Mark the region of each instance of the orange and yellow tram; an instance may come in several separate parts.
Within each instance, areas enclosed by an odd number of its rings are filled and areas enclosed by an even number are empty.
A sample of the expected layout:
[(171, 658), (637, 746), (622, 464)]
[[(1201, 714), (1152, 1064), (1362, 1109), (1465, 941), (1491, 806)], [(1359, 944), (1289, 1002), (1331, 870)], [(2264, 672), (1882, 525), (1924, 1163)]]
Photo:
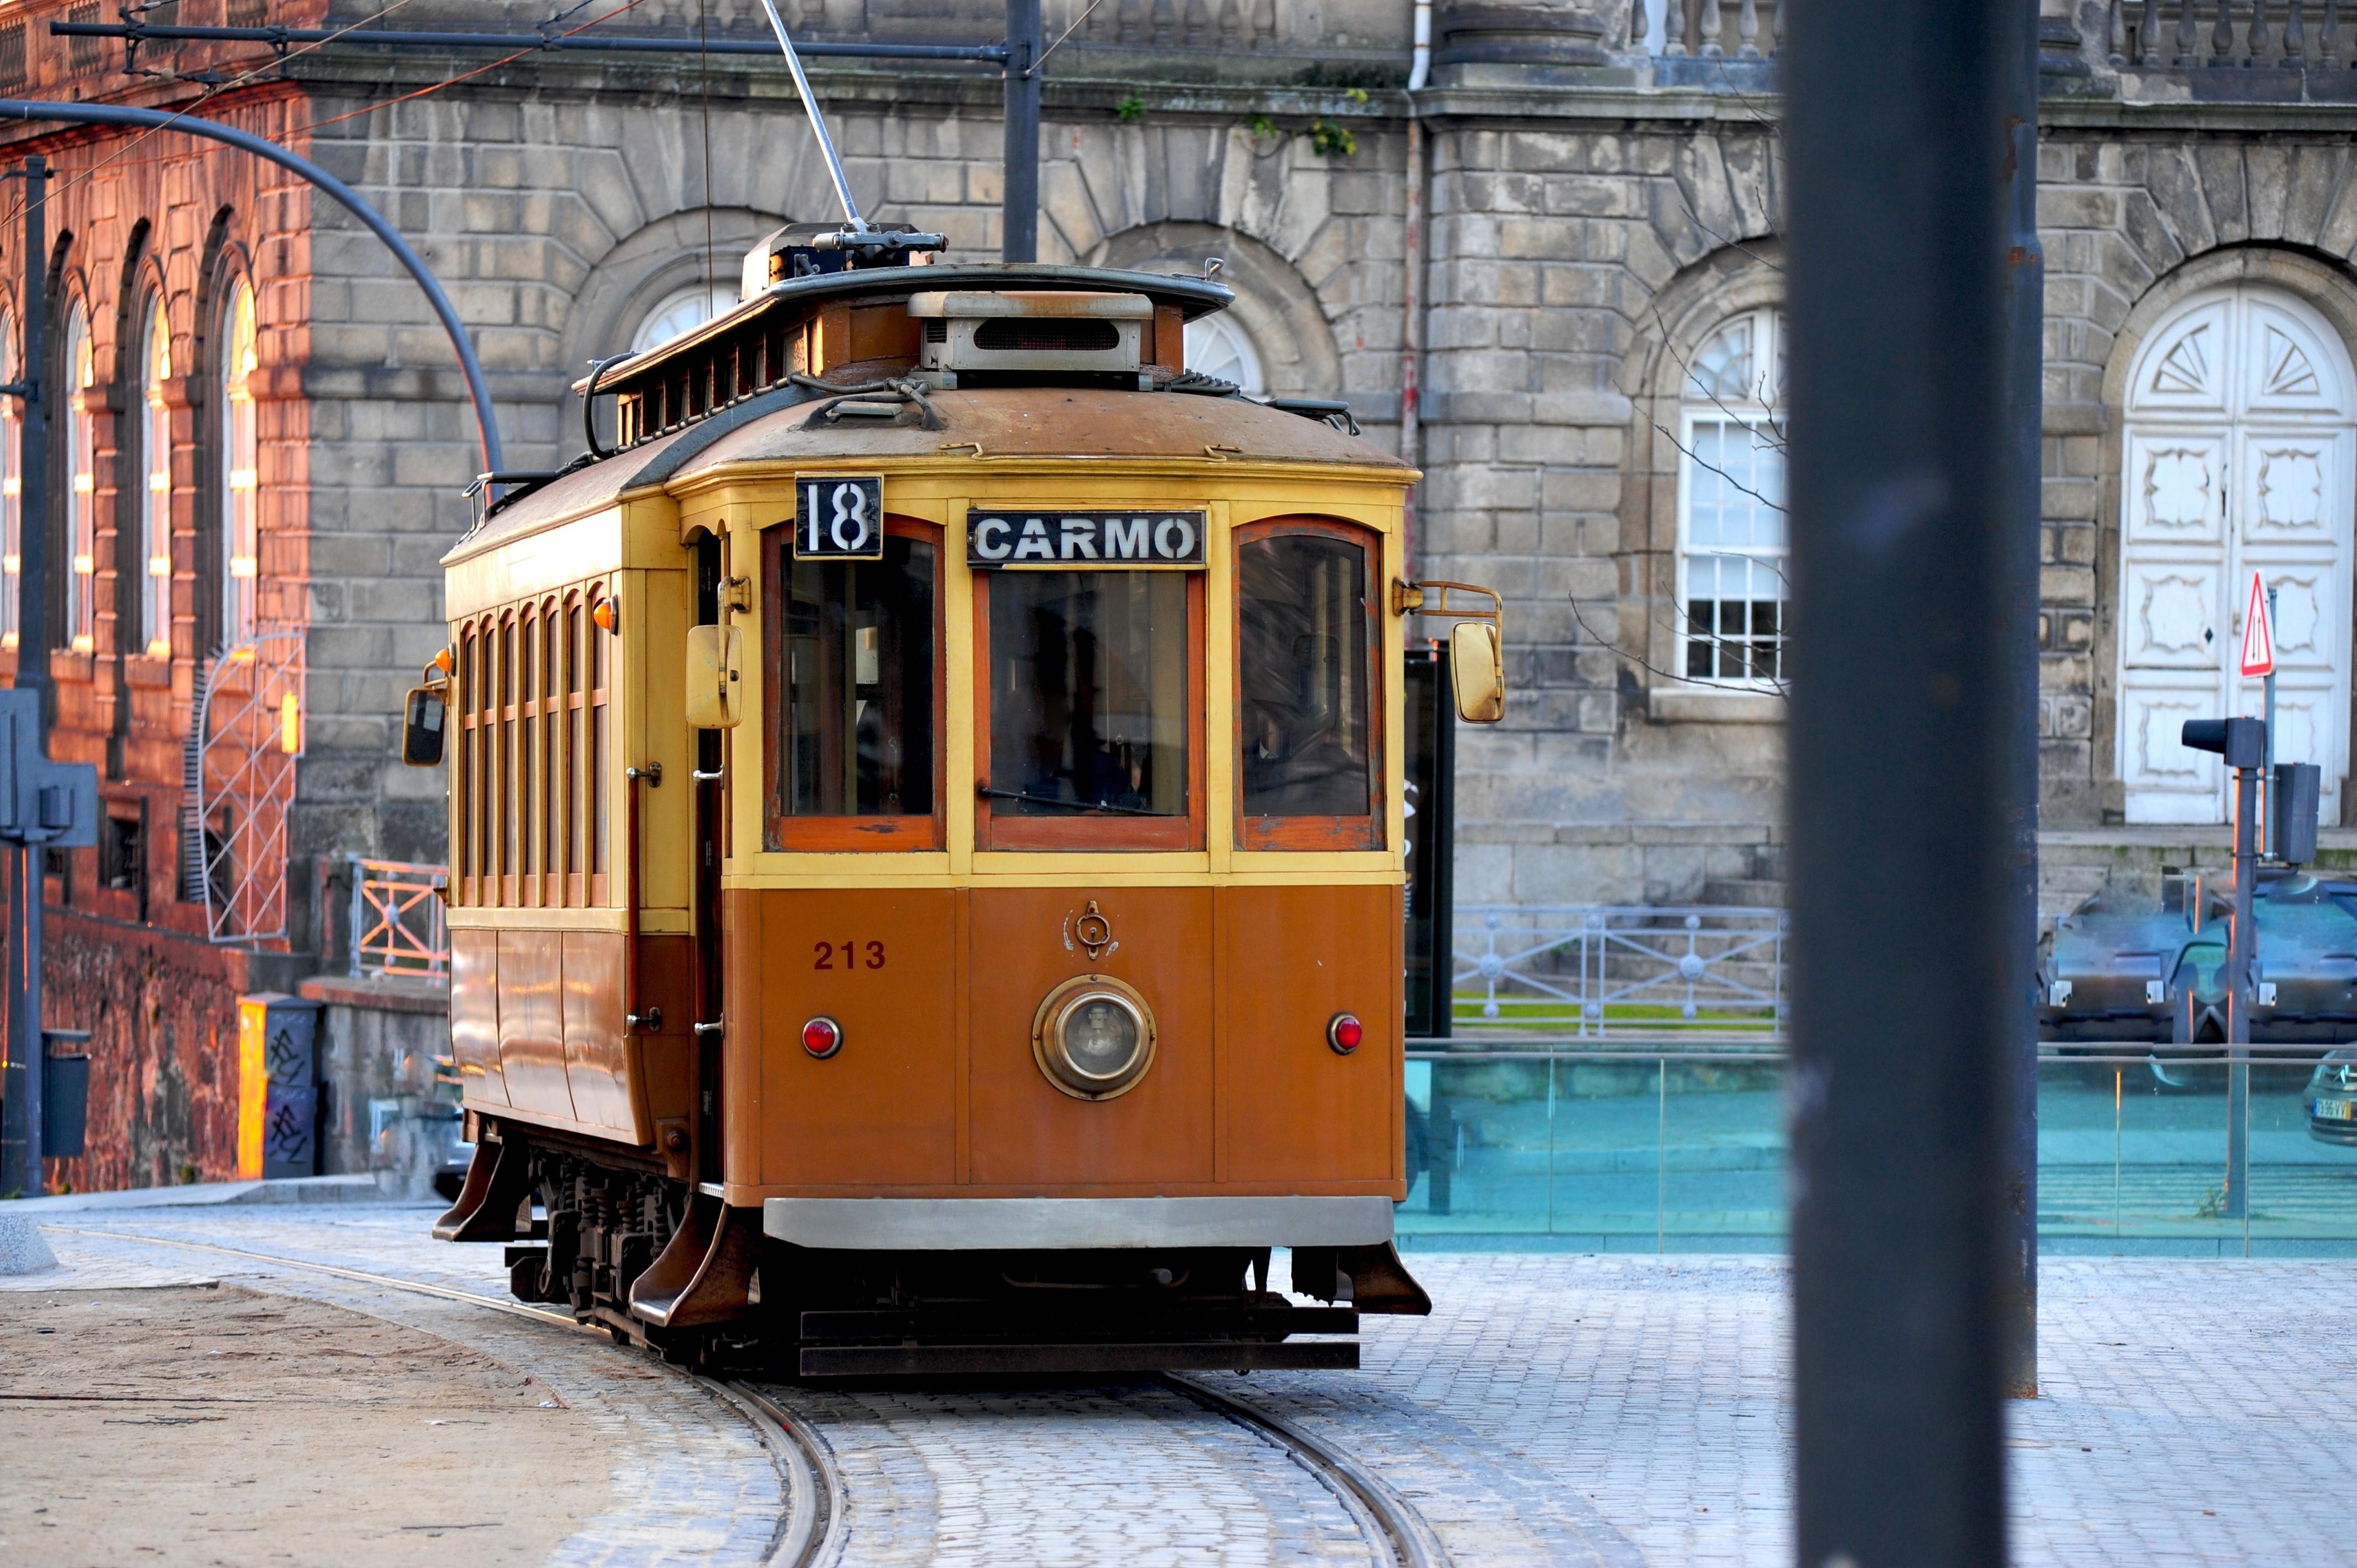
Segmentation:
[[(1404, 1169), (1402, 656), (1412, 615), (1444, 608), (1407, 579), (1400, 524), (1413, 469), (1352, 435), (1337, 405), (1271, 406), (1185, 371), (1183, 325), (1230, 298), (1209, 279), (1049, 266), (920, 265), (904, 250), (845, 260), (808, 231), (780, 231), (748, 257), (747, 297), (702, 328), (595, 372), (581, 389), (592, 411), (613, 402), (611, 448), (505, 495), (447, 558), (450, 648), (411, 701), (404, 754), (449, 767), (453, 1037), (474, 1162), (437, 1237), (508, 1244), (513, 1290), (678, 1355), (781, 1354), (804, 1375), (935, 1370), (1356, 1365), (1355, 1313), (1428, 1310), (1391, 1241)], [(1460, 713), (1493, 718), (1501, 697), (1496, 618), (1466, 597), (1454, 662)], [(1290, 1248), (1294, 1287), (1330, 1305), (1301, 1308), (1267, 1287), (1273, 1247)]]

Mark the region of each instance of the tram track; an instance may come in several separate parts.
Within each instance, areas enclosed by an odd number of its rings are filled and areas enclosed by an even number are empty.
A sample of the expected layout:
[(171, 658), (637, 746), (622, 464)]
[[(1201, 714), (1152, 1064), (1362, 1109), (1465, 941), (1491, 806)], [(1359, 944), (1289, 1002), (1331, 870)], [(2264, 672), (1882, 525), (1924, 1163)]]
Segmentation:
[[(786, 1504), (764, 1556), (765, 1568), (827, 1568), (842, 1558), (850, 1509), (841, 1469), (825, 1437), (774, 1388), (746, 1377), (726, 1379), (679, 1372), (748, 1422), (771, 1454), (786, 1490)], [(1190, 1374), (1160, 1373), (1153, 1382), (1282, 1452), (1332, 1496), (1363, 1535), (1376, 1561), (1407, 1568), (1450, 1568), (1449, 1555), (1427, 1523), (1393, 1487), (1336, 1446), (1252, 1402), (1214, 1388)], [(141, 1245), (161, 1245), (243, 1260), (468, 1305), (606, 1339), (608, 1328), (546, 1309), (424, 1281), (223, 1244), (47, 1222), (44, 1227), (91, 1239)]]

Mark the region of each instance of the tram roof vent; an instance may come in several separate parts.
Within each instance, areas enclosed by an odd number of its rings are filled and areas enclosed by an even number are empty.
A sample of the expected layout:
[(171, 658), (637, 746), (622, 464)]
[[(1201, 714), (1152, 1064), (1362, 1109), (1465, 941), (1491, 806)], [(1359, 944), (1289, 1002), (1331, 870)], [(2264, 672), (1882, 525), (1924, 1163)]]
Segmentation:
[(1082, 291), (923, 292), (911, 296), (909, 312), (923, 323), (919, 369), (944, 386), (985, 384), (995, 381), (1117, 381), (1145, 388), (1145, 336), (1154, 316), (1153, 302), (1144, 295)]

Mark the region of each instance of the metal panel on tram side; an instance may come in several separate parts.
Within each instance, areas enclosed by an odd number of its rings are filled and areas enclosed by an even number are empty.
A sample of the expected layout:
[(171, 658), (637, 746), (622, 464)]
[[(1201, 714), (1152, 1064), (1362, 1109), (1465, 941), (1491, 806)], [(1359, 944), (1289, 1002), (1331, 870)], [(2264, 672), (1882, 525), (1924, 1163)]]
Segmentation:
[[(1224, 1176), (1232, 1183), (1302, 1191), (1364, 1190), (1374, 1182), (1396, 1201), (1406, 1196), (1401, 1182), (1403, 922), (1398, 886), (1252, 886), (1223, 887), (1221, 1057)], [(1364, 1036), (1357, 1050), (1343, 1056), (1327, 1041), (1328, 1023), (1344, 1011), (1361, 1020)]]
[[(733, 1107), (748, 1065), (758, 1073), (759, 1182), (849, 1193), (859, 1189), (950, 1186), (957, 1180), (956, 893), (953, 889), (871, 887), (737, 891), (726, 896), (736, 902), (759, 901), (758, 921), (731, 921), (732, 930), (758, 934), (758, 945), (732, 944), (732, 974), (741, 965), (759, 1004), (741, 1025), (759, 1045), (751, 1064), (741, 1048), (727, 1058), (738, 1069), (723, 1100)], [(844, 1044), (833, 1057), (815, 1059), (801, 1044), (804, 1023), (823, 1014), (841, 1026)]]

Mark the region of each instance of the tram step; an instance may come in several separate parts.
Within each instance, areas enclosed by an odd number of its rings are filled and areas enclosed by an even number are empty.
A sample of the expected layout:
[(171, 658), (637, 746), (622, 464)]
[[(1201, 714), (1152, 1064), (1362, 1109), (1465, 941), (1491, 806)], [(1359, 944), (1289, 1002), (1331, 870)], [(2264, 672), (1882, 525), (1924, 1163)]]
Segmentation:
[(1146, 1372), (1166, 1370), (1358, 1369), (1359, 1342), (1329, 1340), (1300, 1343), (1020, 1344), (809, 1346), (800, 1351), (799, 1370), (806, 1378), (905, 1375)]
[(830, 1310), (806, 1311), (800, 1316), (800, 1337), (805, 1341), (931, 1339), (972, 1341), (1007, 1338), (1036, 1339), (1044, 1335), (1121, 1339), (1124, 1331), (1152, 1336), (1157, 1341), (1218, 1336), (1254, 1336), (1269, 1334), (1355, 1334), (1359, 1329), (1359, 1315), (1353, 1308), (1280, 1306), (1158, 1314), (1150, 1322), (1108, 1323), (1103, 1318), (1078, 1317), (1066, 1325), (1034, 1310), (1017, 1314), (952, 1308)]

